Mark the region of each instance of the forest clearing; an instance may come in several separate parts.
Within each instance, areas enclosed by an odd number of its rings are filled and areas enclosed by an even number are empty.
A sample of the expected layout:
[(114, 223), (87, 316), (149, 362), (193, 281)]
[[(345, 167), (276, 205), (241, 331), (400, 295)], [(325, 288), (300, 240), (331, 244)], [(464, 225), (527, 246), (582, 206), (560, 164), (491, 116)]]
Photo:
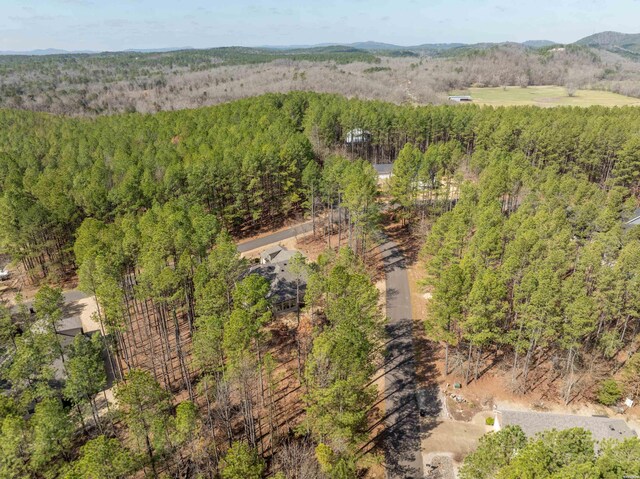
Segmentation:
[(640, 105), (639, 99), (603, 90), (577, 89), (569, 94), (566, 86), (541, 85), (524, 87), (518, 86), (494, 87), (472, 87), (466, 90), (458, 91), (452, 94), (467, 94), (472, 96), (473, 102), (477, 104), (497, 107), (504, 106), (536, 106), (540, 107), (573, 106), (581, 107), (600, 106), (615, 107)]

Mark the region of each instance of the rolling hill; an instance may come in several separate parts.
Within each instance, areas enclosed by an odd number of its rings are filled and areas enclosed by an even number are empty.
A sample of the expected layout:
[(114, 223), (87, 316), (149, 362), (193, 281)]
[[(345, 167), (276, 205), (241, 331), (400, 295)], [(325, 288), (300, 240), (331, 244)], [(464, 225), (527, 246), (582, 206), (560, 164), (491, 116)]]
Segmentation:
[(640, 58), (640, 34), (630, 34), (611, 31), (607, 31), (585, 37), (574, 43), (593, 48), (598, 48), (614, 52), (614, 53), (623, 54)]

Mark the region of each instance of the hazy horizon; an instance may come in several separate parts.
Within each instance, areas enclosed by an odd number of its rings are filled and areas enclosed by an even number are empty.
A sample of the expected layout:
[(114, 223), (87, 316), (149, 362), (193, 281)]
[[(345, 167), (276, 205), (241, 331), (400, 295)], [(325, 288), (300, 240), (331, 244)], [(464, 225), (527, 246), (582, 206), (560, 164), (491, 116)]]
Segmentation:
[(105, 51), (183, 47), (205, 48), (222, 46), (307, 45), (325, 43), (347, 43), (370, 41), (407, 45), (460, 42), (465, 43), (541, 40), (569, 43), (591, 34), (607, 30), (631, 32), (638, 29), (636, 20), (640, 14), (640, 0), (614, 0), (608, 3), (605, 11), (596, 1), (575, 1), (527, 0), (516, 6), (507, 1), (435, 0), (427, 5), (417, 0), (398, 0), (391, 5), (382, 1), (352, 0), (341, 2), (335, 0), (298, 2), (291, 0), (267, 0), (259, 3), (254, 0), (241, 0), (231, 3), (186, 0), (178, 4), (164, 0), (116, 0), (107, 3), (94, 0), (35, 0), (28, 5), (21, 5), (9, 0), (0, 0), (4, 14), (0, 20), (0, 51), (25, 51), (40, 49), (86, 50)]

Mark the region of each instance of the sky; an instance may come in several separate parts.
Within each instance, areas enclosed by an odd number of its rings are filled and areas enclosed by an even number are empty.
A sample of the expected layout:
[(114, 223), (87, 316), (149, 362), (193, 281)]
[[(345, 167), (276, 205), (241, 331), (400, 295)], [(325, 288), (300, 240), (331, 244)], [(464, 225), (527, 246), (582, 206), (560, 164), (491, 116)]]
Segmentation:
[(464, 43), (518, 41), (545, 39), (567, 44), (588, 35), (607, 30), (635, 33), (640, 31), (640, 0), (375, 0), (49, 0), (0, 0), (0, 51), (54, 48), (73, 50), (113, 51), (134, 48), (190, 47), (201, 48), (221, 46), (305, 45), (321, 43), (346, 43), (372, 40), (409, 46), (426, 43), (460, 42)]

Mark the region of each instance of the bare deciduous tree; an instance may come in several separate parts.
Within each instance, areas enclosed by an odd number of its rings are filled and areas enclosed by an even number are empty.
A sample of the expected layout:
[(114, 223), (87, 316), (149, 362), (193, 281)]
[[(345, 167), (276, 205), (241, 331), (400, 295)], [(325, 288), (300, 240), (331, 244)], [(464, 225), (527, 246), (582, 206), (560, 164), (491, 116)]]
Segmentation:
[(305, 440), (292, 440), (283, 444), (279, 449), (275, 455), (274, 462), (275, 468), (278, 472), (282, 472), (287, 479), (321, 479), (325, 477), (321, 470), (316, 458), (313, 444)]

